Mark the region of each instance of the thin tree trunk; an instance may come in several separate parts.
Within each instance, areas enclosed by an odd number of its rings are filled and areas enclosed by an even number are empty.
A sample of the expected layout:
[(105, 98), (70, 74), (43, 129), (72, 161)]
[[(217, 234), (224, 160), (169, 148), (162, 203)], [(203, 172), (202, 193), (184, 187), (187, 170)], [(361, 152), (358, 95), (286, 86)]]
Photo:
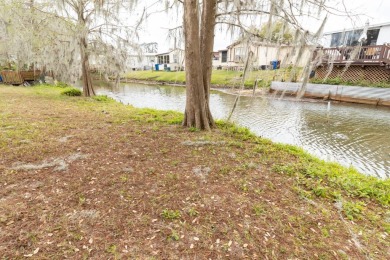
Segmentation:
[(46, 70), (46, 65), (43, 65), (40, 76), (39, 77), (41, 82), (42, 80), (42, 83), (47, 83), (45, 82)]
[(95, 94), (92, 83), (92, 79), (90, 74), (89, 61), (89, 57), (87, 51), (86, 53), (87, 46), (87, 42), (85, 38), (82, 38), (80, 44), (81, 58), (82, 66), (82, 70), (83, 90), (83, 95), (87, 97), (94, 96)]
[[(183, 126), (190, 127), (195, 127), (204, 130), (210, 130), (214, 124), (208, 104), (209, 96), (209, 83), (204, 84), (204, 74), (203, 74), (206, 69), (203, 69), (204, 64), (202, 62), (206, 60), (201, 53), (201, 45), (202, 47), (201, 40), (199, 24), (199, 4), (198, 0), (184, 0), (184, 24), (185, 46), (186, 82), (186, 106), (183, 124)], [(210, 13), (207, 6), (207, 13)], [(204, 31), (208, 30), (210, 28), (205, 28)], [(214, 43), (212, 38), (211, 45)], [(209, 57), (211, 62), (211, 53)], [(204, 33), (205, 36), (210, 34)], [(214, 31), (213, 29), (212, 35), (214, 35)], [(203, 23), (202, 27), (206, 25)], [(204, 41), (205, 43), (211, 41)], [(212, 50), (213, 46), (211, 46), (211, 52)], [(205, 55), (206, 58), (209, 55)]]

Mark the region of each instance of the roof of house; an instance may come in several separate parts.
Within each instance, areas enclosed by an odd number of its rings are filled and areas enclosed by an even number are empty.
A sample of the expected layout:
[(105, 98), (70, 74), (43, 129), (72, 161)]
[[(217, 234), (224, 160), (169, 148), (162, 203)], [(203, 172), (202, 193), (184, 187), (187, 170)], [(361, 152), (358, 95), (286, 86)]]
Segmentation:
[[(262, 41), (255, 40), (250, 42), (250, 45), (255, 46), (273, 47), (278, 47), (279, 45), (279, 44), (275, 43), (266, 42)], [(230, 49), (244, 42), (242, 40), (238, 40), (227, 47), (227, 49)], [(295, 46), (292, 44), (280, 44), (280, 46), (281, 47), (288, 47)]]
[(171, 52), (163, 52), (165, 53), (160, 53), (154, 55), (159, 56), (167, 55)]
[(152, 57), (156, 56), (156, 53), (143, 53), (141, 54), (131, 53), (127, 56), (130, 57)]
[(173, 49), (166, 52), (155, 54), (157, 56), (167, 55), (175, 51), (185, 51), (183, 49), (177, 48), (175, 49)]
[[(324, 33), (324, 35), (329, 35), (335, 33), (343, 32), (344, 31), (348, 31), (359, 30), (364, 29), (365, 26), (363, 26), (359, 27), (351, 28), (339, 30), (327, 32)], [(368, 29), (375, 29), (386, 26), (390, 26), (390, 22), (385, 22), (387, 23), (383, 23), (377, 24), (369, 25)]]

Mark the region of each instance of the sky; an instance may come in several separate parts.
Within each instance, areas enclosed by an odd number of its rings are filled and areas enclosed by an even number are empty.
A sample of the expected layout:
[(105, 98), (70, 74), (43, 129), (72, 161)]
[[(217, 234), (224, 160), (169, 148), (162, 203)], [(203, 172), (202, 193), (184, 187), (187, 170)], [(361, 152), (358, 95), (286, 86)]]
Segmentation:
[[(342, 16), (330, 15), (325, 26), (324, 32), (348, 29), (356, 27), (363, 27), (367, 21), (371, 25), (390, 22), (390, 0), (344, 0), (344, 4), (348, 11), (354, 14), (352, 17)], [(182, 16), (175, 14), (177, 12), (170, 12), (168, 15), (164, 10), (150, 15), (143, 25), (139, 34), (141, 42), (157, 42), (159, 46), (159, 52), (164, 52), (174, 47), (173, 41), (168, 39), (168, 29), (181, 25), (182, 20)], [(234, 41), (229, 33), (223, 28), (217, 27), (214, 50), (219, 50), (224, 49)], [(317, 20), (311, 19), (303, 22), (303, 26), (314, 33), (321, 25), (322, 19)], [(143, 0), (144, 4), (149, 7), (148, 12), (150, 13), (165, 9), (161, 4), (151, 5), (157, 0)], [(341, 10), (344, 6), (341, 4), (336, 4), (341, 0), (330, 0), (332, 6)], [(161, 3), (163, 1), (157, 1)]]
[(357, 16), (352, 18), (346, 17), (341, 17), (333, 16), (329, 19), (324, 32), (331, 31), (347, 29), (355, 27), (363, 27), (368, 20), (371, 25), (383, 23), (390, 22), (390, 0), (345, 0), (345, 4), (351, 12), (357, 14)]

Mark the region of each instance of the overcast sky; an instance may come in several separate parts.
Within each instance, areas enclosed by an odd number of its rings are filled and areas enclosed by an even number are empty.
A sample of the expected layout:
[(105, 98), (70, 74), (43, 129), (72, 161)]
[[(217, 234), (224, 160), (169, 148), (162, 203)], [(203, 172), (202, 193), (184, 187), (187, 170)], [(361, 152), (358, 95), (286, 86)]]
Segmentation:
[(367, 19), (371, 25), (383, 23), (390, 22), (390, 0), (345, 0), (345, 4), (351, 12), (361, 15), (355, 17), (352, 22), (351, 19), (347, 17), (336, 17), (334, 16), (329, 19), (325, 31), (330, 31), (346, 29), (355, 27), (362, 27), (366, 23)]
[[(330, 15), (325, 28), (325, 32), (352, 28), (357, 27), (363, 27), (368, 20), (371, 25), (388, 22), (390, 22), (390, 0), (344, 0), (345, 5), (350, 12), (359, 15), (352, 18)], [(164, 52), (173, 47), (173, 43), (169, 41), (167, 36), (168, 32), (167, 28), (172, 28), (181, 24), (182, 17), (172, 13), (171, 11), (168, 16), (165, 12), (160, 12), (149, 16), (140, 33), (140, 40), (143, 42), (151, 42), (156, 41), (159, 45), (159, 52)], [(222, 28), (217, 28), (215, 44), (214, 50), (225, 49), (233, 40)], [(320, 25), (321, 21), (310, 20), (303, 23), (309, 31), (316, 31)], [(161, 5), (156, 4), (148, 9), (149, 14), (154, 10), (163, 9)], [(143, 2), (148, 6), (156, 0), (145, 0)], [(343, 5), (332, 5), (339, 9), (343, 9)], [(332, 1), (337, 2), (337, 0), (333, 0)]]

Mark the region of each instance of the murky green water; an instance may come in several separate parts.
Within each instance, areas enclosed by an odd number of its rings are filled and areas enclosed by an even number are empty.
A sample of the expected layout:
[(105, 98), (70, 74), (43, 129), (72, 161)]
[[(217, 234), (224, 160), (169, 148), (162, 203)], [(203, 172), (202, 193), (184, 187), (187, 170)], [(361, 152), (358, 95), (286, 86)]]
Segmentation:
[[(390, 109), (356, 104), (338, 103), (331, 103), (329, 111), (327, 102), (304, 102), (292, 100), (280, 100), (272, 97), (266, 98), (241, 97), (240, 101), (234, 114), (232, 120), (239, 124), (250, 128), (252, 132), (277, 142), (292, 144), (302, 147), (307, 151), (323, 159), (330, 161), (336, 161), (346, 166), (353, 166), (363, 173), (383, 178), (390, 177)], [(184, 111), (185, 103), (185, 89), (180, 87), (162, 86), (151, 86), (136, 84), (125, 84), (114, 90), (101, 87), (97, 88), (98, 93), (110, 96), (126, 104), (130, 104), (136, 107), (147, 107), (165, 110), (171, 110)], [(215, 91), (211, 96), (211, 109), (215, 118), (225, 119), (230, 112), (235, 96)]]

